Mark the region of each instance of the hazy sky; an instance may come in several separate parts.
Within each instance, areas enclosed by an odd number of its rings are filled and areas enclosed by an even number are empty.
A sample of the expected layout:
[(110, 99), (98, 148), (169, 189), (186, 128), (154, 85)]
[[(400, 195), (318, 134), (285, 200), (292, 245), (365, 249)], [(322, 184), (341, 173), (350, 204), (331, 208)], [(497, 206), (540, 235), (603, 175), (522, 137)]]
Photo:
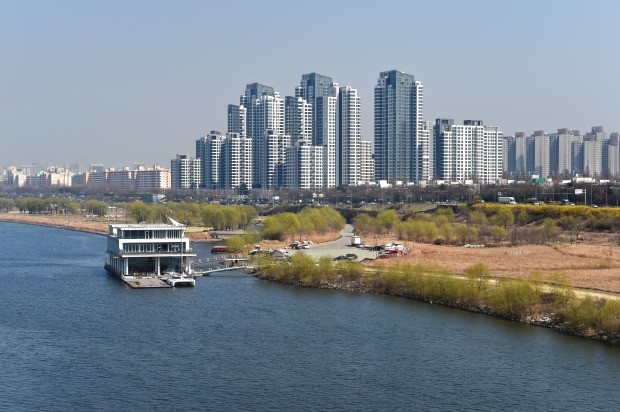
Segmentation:
[(365, 140), (373, 140), (373, 93), (379, 71), (397, 69), (412, 74), (424, 85), (424, 113), (426, 121), (441, 117), (484, 120), (485, 124), (498, 125), (505, 135), (566, 127), (584, 131), (600, 124), (607, 132), (620, 131), (620, 36), (618, 32), (620, 1), (483, 0), (369, 2), (359, 1), (303, 1), (61, 1), (0, 0), (0, 166), (34, 163), (49, 165), (102, 163), (111, 167), (137, 163), (169, 165), (176, 153), (195, 155), (195, 140), (212, 130), (226, 131), (226, 105), (237, 102), (247, 83), (258, 82), (273, 86), (282, 96), (293, 95), (303, 73), (318, 72), (332, 77), (337, 83), (358, 88), (362, 101), (362, 135)]

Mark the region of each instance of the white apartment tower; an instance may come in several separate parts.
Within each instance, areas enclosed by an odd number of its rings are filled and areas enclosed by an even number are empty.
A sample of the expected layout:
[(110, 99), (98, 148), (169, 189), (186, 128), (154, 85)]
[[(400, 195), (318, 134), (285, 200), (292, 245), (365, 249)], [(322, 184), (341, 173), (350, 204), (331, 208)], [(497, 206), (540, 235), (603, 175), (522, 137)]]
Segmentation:
[[(265, 139), (270, 142), (276, 135), (280, 139), (284, 134), (284, 101), (276, 91), (273, 95), (263, 94), (251, 102), (251, 107), (250, 111), (252, 120), (252, 127), (247, 128), (248, 132), (253, 140), (254, 172), (254, 186), (267, 188), (261, 185), (266, 184), (266, 180), (259, 178), (269, 173), (268, 168), (273, 165), (272, 160), (268, 158), (271, 152), (265, 151), (270, 146), (259, 142)], [(274, 183), (270, 181), (269, 186), (270, 187)]]
[(253, 168), (258, 171), (258, 175), (254, 174), (254, 185), (261, 188), (271, 190), (276, 189), (282, 186), (284, 182), (284, 166), (286, 149), (290, 144), (290, 137), (287, 135), (282, 135), (271, 129), (266, 129), (262, 137), (255, 139), (253, 146), (261, 152), (260, 156), (253, 155), (255, 159), (262, 158), (262, 164), (260, 168)]
[(227, 118), (228, 116), (228, 133), (236, 133), (240, 138), (244, 138), (248, 136), (246, 128), (247, 126), (247, 109), (242, 105), (228, 105)]
[(361, 178), (360, 174), (361, 164), (361, 115), (360, 98), (356, 90), (348, 86), (340, 88), (339, 92), (338, 107), (338, 147), (339, 151), (338, 184), (352, 186), (357, 185)]
[(322, 174), (324, 178), (323, 186), (329, 188), (338, 186), (338, 161), (339, 157), (338, 140), (338, 103), (339, 89), (338, 84), (333, 82), (332, 78), (318, 73), (303, 74), (300, 84), (295, 91), (295, 96), (302, 98), (312, 106), (312, 145), (323, 146), (323, 170)]
[(412, 172), (411, 170), (412, 181), (418, 182), (431, 180), (432, 174), (432, 164), (430, 138), (431, 130), (428, 123), (423, 120), (423, 86), (420, 81), (415, 81), (412, 90), (413, 94), (412, 99), (412, 126), (414, 130), (411, 159), (412, 159)]
[(476, 120), (467, 120), (461, 125), (454, 124), (453, 119), (437, 119), (434, 130), (435, 175), (437, 179), (462, 183), (469, 180), (485, 184), (495, 183), (501, 178), (503, 150), (502, 133), (497, 127), (483, 125), (482, 121)]
[(290, 188), (309, 189), (319, 189), (323, 187), (323, 147), (309, 144), (309, 142), (299, 141), (296, 145), (292, 145), (286, 148), (285, 172), (284, 187)]
[(430, 160), (427, 149), (430, 145), (430, 133), (425, 135), (418, 133), (424, 129), (423, 114), (423, 88), (421, 83), (415, 81), (414, 76), (395, 70), (380, 73), (375, 90), (374, 110), (375, 116), (374, 134), (375, 138), (375, 150), (376, 180), (414, 182), (427, 179), (426, 173), (430, 173)]
[(535, 131), (533, 136), (534, 152), (534, 173), (543, 178), (547, 178), (551, 175), (550, 150), (550, 141), (549, 136), (542, 131)]
[(583, 144), (583, 171), (586, 176), (591, 177), (600, 177), (603, 172), (602, 157), (603, 141), (595, 138), (588, 137), (584, 137)]
[(554, 152), (556, 153), (557, 159), (555, 163), (555, 167), (558, 173), (563, 175), (567, 175), (571, 174), (573, 170), (572, 159), (572, 144), (574, 137), (572, 132), (568, 129), (558, 129), (558, 130), (556, 135), (552, 135), (552, 139), (554, 143)]
[(186, 155), (181, 155), (177, 154), (176, 158), (171, 160), (171, 181), (172, 188), (179, 189), (196, 189), (200, 187), (202, 183), (201, 180), (201, 160), (196, 158), (190, 157)]
[(285, 128), (284, 133), (290, 136), (292, 145), (294, 145), (298, 142), (303, 142), (312, 143), (312, 105), (306, 101), (301, 97), (295, 97), (287, 96), (285, 99)]
[(225, 189), (237, 189), (242, 187), (251, 188), (253, 180), (252, 153), (252, 140), (237, 133), (228, 133), (222, 149), (222, 182), (221, 187)]
[(221, 176), (222, 172), (222, 149), (226, 136), (222, 135), (219, 131), (211, 131), (206, 137), (202, 137), (196, 141), (196, 157), (200, 159), (202, 168), (201, 173), (202, 187), (209, 189), (218, 189), (222, 184)]
[(362, 140), (360, 143), (360, 180), (359, 184), (366, 184), (375, 181), (375, 171), (373, 153), (373, 141)]
[(339, 154), (338, 149), (338, 104), (339, 88), (338, 84), (334, 83), (329, 90), (329, 94), (315, 99), (315, 106), (314, 115), (316, 119), (313, 141), (315, 145), (323, 146), (323, 175), (324, 179), (323, 186), (327, 188), (332, 188), (338, 186), (337, 175)]
[[(483, 126), (482, 141), (478, 136), (478, 141), (476, 146), (476, 161), (475, 174), (480, 182), (487, 183), (498, 183), (502, 177), (503, 167), (502, 161), (503, 157), (503, 134), (497, 126)], [(482, 120), (479, 125), (482, 126)]]

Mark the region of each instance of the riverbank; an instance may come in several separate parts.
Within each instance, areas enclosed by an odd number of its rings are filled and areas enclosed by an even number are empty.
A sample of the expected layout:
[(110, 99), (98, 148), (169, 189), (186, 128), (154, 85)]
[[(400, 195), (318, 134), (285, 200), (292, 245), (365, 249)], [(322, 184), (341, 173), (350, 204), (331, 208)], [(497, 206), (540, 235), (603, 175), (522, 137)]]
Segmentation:
[[(58, 215), (36, 214), (10, 213), (0, 213), (0, 221), (41, 226), (51, 227), (95, 234), (106, 235), (108, 232), (108, 225), (116, 223), (125, 223), (120, 220), (107, 220), (104, 218), (92, 218), (79, 215)], [(213, 239), (204, 227), (188, 227), (186, 234), (192, 242), (203, 242), (212, 241)]]
[[(604, 300), (595, 300), (590, 297), (577, 299), (570, 287), (562, 286), (551, 292), (535, 282), (526, 282), (522, 280), (504, 280), (499, 283), (485, 276), (479, 277), (472, 275), (466, 279), (449, 275), (436, 268), (428, 268), (428, 273), (424, 273), (426, 268), (414, 267), (392, 268), (382, 272), (361, 270), (345, 265), (331, 271), (323, 269), (313, 270), (302, 263), (295, 262), (279, 271), (276, 265), (263, 266), (255, 276), (262, 279), (295, 286), (394, 296), (445, 306), (555, 330), (559, 332), (620, 347), (620, 330), (616, 321), (618, 305), (611, 303), (611, 315)], [(608, 329), (601, 329), (597, 324), (606, 325)]]
[(108, 224), (113, 222), (104, 222), (96, 221), (91, 218), (87, 218), (79, 215), (46, 215), (11, 213), (0, 213), (0, 221), (50, 227), (58, 228), (103, 235), (108, 233)]

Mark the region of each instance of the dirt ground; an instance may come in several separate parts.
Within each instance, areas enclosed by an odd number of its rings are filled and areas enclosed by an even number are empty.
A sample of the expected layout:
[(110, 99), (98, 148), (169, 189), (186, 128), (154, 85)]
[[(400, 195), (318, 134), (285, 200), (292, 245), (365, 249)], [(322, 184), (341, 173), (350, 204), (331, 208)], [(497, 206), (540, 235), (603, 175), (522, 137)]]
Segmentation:
[(563, 274), (571, 285), (578, 287), (613, 292), (620, 292), (620, 247), (584, 244), (557, 243), (553, 245), (527, 245), (512, 247), (492, 247), (470, 248), (455, 246), (442, 246), (404, 242), (413, 251), (406, 257), (387, 259), (377, 263), (381, 265), (393, 265), (401, 263), (420, 264), (438, 264), (453, 273), (465, 273), (468, 268), (477, 263), (481, 262), (487, 265), (491, 276), (517, 278), (527, 278), (538, 272), (545, 280), (552, 272)]
[[(5, 221), (63, 228), (91, 233), (108, 234), (108, 225), (115, 223), (124, 223), (124, 221), (104, 218), (89, 218), (79, 215), (36, 215), (9, 213), (0, 213), (0, 221)], [(205, 232), (205, 227), (188, 227), (187, 234), (192, 241), (207, 241), (212, 239), (208, 232)]]
[(92, 233), (106, 234), (108, 231), (108, 224), (113, 222), (95, 220), (95, 218), (87, 218), (83, 216), (73, 215), (36, 215), (12, 213), (2, 213), (0, 216), (0, 221), (4, 221), (62, 228), (87, 232)]
[[(554, 272), (565, 275), (570, 284), (577, 287), (620, 293), (620, 249), (617, 236), (592, 233), (581, 234), (581, 243), (571, 245), (568, 239), (561, 239), (558, 243), (551, 245), (528, 245), (513, 247), (491, 247), (469, 248), (457, 246), (441, 246), (408, 242), (403, 243), (412, 251), (408, 256), (377, 261), (381, 265), (392, 265), (402, 263), (439, 264), (454, 273), (463, 273), (474, 264), (481, 262), (487, 265), (492, 276), (517, 278), (528, 277), (538, 272), (544, 277)], [(0, 214), (0, 221), (9, 221), (64, 228), (102, 234), (107, 233), (109, 222), (101, 219), (97, 220), (81, 216)], [(208, 240), (208, 235), (203, 228), (189, 227), (188, 234), (193, 241), (201, 241)], [(320, 236), (313, 236), (307, 239), (315, 244), (333, 240), (340, 235), (332, 233)], [(286, 243), (263, 241), (262, 248), (282, 248)], [(385, 242), (387, 238), (379, 241)]]

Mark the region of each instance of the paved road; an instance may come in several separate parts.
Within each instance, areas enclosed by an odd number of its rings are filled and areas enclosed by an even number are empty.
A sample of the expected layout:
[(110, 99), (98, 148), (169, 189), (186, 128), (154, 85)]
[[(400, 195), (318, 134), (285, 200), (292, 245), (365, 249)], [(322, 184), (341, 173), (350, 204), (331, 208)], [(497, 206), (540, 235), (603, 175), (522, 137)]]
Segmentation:
[[(350, 246), (351, 238), (353, 235), (353, 226), (349, 224), (346, 224), (343, 230), (340, 231), (341, 237), (338, 239), (328, 242), (311, 246), (311, 248), (303, 250), (303, 252), (313, 257), (329, 256), (334, 257), (352, 252), (358, 256), (358, 261), (366, 258), (376, 258), (376, 252), (361, 249), (356, 247)], [(293, 250), (292, 254), (299, 251)]]

